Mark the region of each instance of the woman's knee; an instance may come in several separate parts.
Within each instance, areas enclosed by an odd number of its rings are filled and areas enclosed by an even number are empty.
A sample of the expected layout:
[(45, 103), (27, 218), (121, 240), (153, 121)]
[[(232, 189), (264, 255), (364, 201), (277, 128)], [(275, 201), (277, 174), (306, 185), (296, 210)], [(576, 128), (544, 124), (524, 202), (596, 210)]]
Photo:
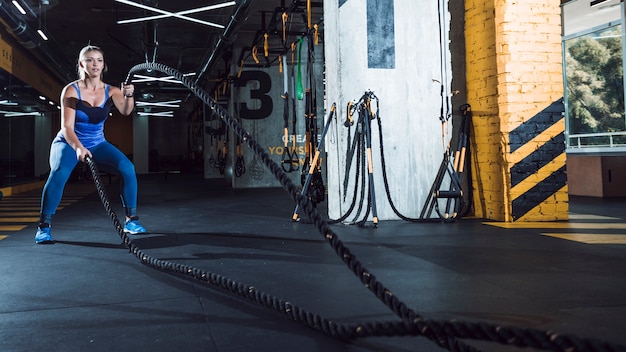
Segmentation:
[(53, 182), (58, 182), (65, 183), (70, 177), (73, 170), (73, 166), (72, 168), (64, 167), (60, 166), (62, 167), (56, 167), (50, 170), (49, 179)]
[(128, 180), (129, 179), (135, 179), (136, 177), (134, 164), (129, 160), (128, 159), (120, 163), (119, 170), (123, 178)]

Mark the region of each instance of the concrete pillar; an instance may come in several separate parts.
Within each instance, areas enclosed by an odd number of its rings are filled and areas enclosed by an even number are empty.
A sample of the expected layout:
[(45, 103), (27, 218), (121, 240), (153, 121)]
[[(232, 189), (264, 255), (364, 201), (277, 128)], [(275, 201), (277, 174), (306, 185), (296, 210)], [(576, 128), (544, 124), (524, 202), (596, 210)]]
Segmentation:
[(564, 124), (562, 99), (563, 93), (560, 2), (556, 0), (543, 1), (465, 0), (466, 17), (467, 95), (473, 112), (472, 165), (475, 213), (479, 217), (504, 221), (547, 221), (567, 219), (568, 203), (565, 164)]
[(37, 116), (33, 118), (35, 119), (34, 132), (35, 137), (34, 142), (35, 157), (34, 164), (34, 176), (38, 177), (46, 174), (50, 170), (49, 161), (49, 150), (52, 139), (52, 119), (59, 119), (58, 114), (55, 113), (50, 116)]
[[(443, 94), (447, 100), (450, 94), (450, 58), (448, 44), (449, 15), (446, 1), (385, 0), (324, 0), (324, 25), (326, 76), (326, 111), (333, 103), (337, 104), (337, 120), (326, 138), (329, 216), (336, 219), (346, 212), (353, 193), (351, 186), (345, 189), (343, 183), (348, 158), (346, 157), (348, 129), (342, 125), (346, 117), (348, 102), (359, 100), (366, 91), (372, 91), (378, 99), (383, 138), (385, 166), (381, 159), (378, 121), (372, 121), (372, 147), (375, 200), (379, 220), (399, 219), (387, 199), (382, 171), (384, 166), (388, 177), (389, 196), (402, 215), (418, 218), (442, 160), (452, 125), (440, 122)], [(445, 115), (449, 115), (451, 107), (443, 106)]]
[(133, 161), (135, 168), (137, 174), (148, 173), (149, 171), (149, 117), (145, 116), (137, 116), (132, 116), (133, 122)]

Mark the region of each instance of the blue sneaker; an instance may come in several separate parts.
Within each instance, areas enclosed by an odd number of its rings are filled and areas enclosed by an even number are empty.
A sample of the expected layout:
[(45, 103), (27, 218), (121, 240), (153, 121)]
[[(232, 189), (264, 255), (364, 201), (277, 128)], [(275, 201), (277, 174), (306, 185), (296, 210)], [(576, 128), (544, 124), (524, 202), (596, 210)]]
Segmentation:
[(147, 232), (145, 228), (140, 224), (137, 217), (132, 217), (132, 218), (126, 221), (124, 227), (124, 232), (130, 234), (142, 234)]
[(51, 228), (49, 227), (38, 227), (35, 239), (36, 244), (47, 244), (54, 243), (54, 240), (50, 234)]

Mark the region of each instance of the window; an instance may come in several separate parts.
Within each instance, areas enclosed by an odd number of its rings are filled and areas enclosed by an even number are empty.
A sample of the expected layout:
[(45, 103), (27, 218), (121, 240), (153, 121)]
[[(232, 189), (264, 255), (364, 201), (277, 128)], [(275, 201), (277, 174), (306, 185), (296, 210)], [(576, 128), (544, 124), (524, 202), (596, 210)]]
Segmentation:
[(563, 7), (563, 20), (564, 28), (563, 45), (566, 116), (568, 136), (568, 150), (586, 148), (626, 148), (626, 124), (623, 65), (624, 55), (622, 48), (624, 39), (621, 13), (622, 3), (617, 0), (579, 0), (566, 3)]

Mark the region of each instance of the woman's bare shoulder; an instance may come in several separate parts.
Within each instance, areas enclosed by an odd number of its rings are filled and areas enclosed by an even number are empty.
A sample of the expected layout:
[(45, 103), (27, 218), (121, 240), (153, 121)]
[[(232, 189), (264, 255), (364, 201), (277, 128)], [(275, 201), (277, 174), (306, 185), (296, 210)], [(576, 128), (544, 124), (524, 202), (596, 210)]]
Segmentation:
[(69, 97), (78, 97), (77, 92), (74, 86), (74, 85), (78, 84), (78, 81), (73, 81), (64, 86), (64, 87), (62, 90), (62, 96)]

